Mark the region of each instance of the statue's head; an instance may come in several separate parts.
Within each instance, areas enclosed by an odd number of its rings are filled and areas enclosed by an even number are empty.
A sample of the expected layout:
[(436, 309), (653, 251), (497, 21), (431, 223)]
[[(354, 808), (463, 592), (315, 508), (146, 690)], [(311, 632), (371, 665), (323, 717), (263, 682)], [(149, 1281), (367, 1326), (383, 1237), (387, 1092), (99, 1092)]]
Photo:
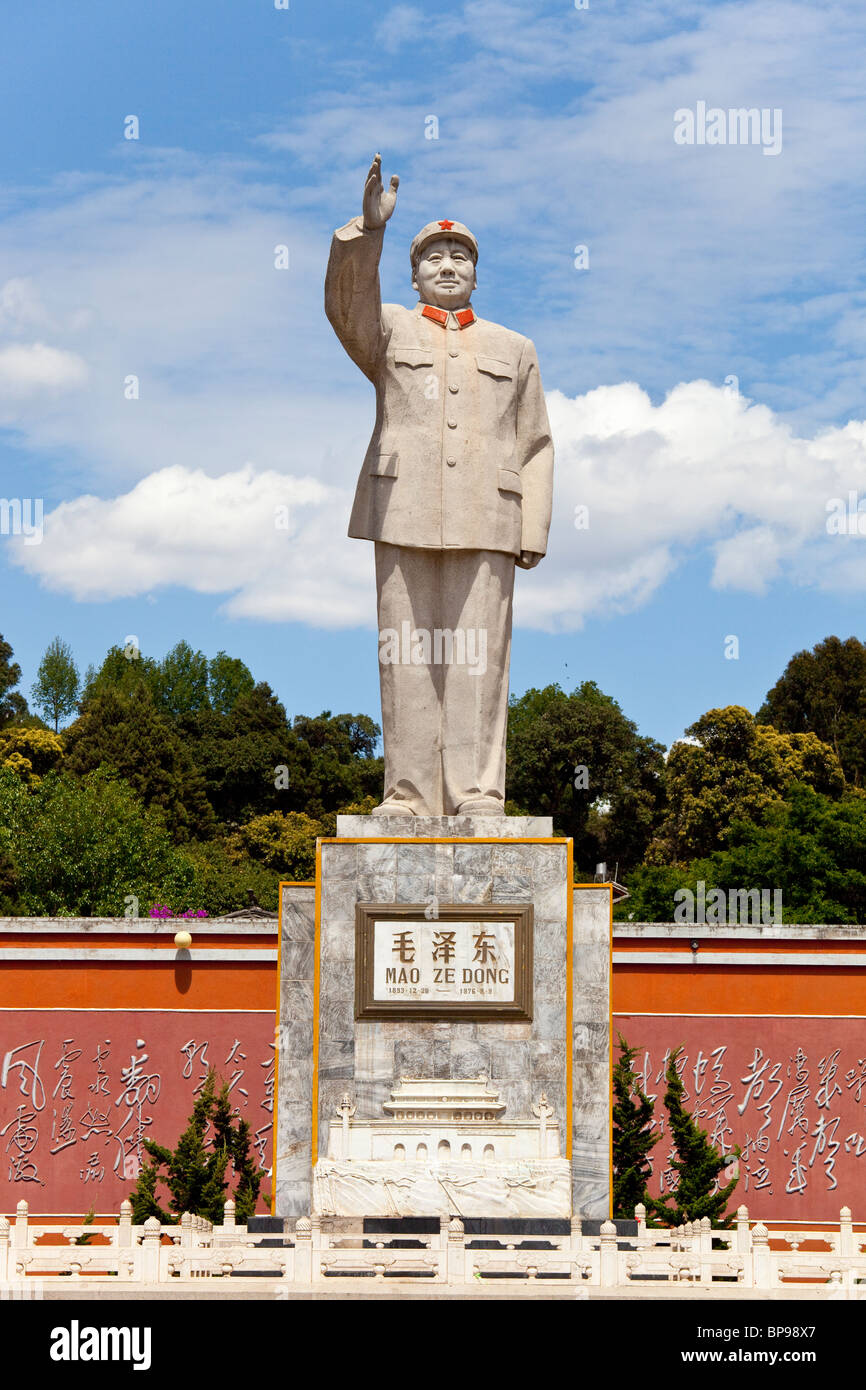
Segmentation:
[(410, 250), (412, 269), (412, 285), (423, 302), (440, 308), (457, 310), (467, 305), (476, 286), (477, 240), (464, 224), (445, 220), (426, 225), (413, 240)]

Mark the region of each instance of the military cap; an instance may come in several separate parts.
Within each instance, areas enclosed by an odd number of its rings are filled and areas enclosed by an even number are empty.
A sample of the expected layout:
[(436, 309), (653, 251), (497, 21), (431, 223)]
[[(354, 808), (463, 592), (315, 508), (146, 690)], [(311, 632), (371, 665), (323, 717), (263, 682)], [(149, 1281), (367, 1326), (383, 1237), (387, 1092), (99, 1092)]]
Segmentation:
[(463, 223), (446, 219), (429, 223), (420, 230), (413, 240), (410, 247), (410, 258), (413, 271), (424, 248), (432, 241), (444, 238), (452, 238), (461, 242), (469, 248), (476, 264), (478, 259), (478, 245), (475, 237)]

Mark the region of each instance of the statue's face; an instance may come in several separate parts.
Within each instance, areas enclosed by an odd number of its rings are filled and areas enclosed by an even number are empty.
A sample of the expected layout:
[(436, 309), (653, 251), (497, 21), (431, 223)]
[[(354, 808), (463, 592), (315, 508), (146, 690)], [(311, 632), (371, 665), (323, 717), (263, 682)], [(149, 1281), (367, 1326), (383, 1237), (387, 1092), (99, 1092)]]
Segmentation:
[(468, 246), (451, 238), (444, 237), (431, 242), (425, 247), (417, 264), (412, 284), (423, 302), (445, 309), (460, 309), (468, 304), (476, 284), (475, 264)]

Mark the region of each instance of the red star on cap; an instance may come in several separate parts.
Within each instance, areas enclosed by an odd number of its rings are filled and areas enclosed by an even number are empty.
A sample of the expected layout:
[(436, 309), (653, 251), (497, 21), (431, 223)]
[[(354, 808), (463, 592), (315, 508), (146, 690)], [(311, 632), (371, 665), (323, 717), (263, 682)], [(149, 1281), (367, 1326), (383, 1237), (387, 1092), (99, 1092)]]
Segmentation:
[(439, 221), (438, 225), (444, 230), (449, 230), (453, 227), (454, 223), (446, 219), (446, 220)]

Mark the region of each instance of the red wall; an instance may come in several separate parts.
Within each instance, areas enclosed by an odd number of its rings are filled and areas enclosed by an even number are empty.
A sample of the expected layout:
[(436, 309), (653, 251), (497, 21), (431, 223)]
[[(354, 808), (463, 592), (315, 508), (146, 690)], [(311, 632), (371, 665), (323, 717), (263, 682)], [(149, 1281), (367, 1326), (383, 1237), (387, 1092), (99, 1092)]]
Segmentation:
[(638, 1052), (635, 1064), (649, 1096), (655, 1098), (661, 1139), (653, 1152), (654, 1179), (649, 1190), (661, 1194), (676, 1185), (670, 1165), (672, 1148), (663, 1104), (664, 1074), (669, 1051), (684, 1044), (681, 1077), (685, 1087), (685, 1105), (722, 1151), (730, 1152), (737, 1143), (741, 1146), (740, 1177), (730, 1208), (745, 1202), (753, 1219), (796, 1222), (837, 1220), (841, 1205), (851, 1206), (855, 1219), (866, 1220), (866, 1030), (862, 1018), (664, 1017), (633, 1014), (615, 1016), (614, 1026)]
[(172, 1146), (183, 1129), (210, 1064), (225, 1079), (240, 1116), (248, 1120), (258, 1155), (266, 1168), (271, 1166), (274, 1072), (274, 1014), (189, 1011), (58, 1011), (33, 1009), (0, 1013), (0, 1211), (12, 1216), (18, 1201), (25, 1197), (33, 1212), (82, 1215), (93, 1205), (99, 1215), (114, 1213), (133, 1187), (144, 1154), (143, 1137)]

